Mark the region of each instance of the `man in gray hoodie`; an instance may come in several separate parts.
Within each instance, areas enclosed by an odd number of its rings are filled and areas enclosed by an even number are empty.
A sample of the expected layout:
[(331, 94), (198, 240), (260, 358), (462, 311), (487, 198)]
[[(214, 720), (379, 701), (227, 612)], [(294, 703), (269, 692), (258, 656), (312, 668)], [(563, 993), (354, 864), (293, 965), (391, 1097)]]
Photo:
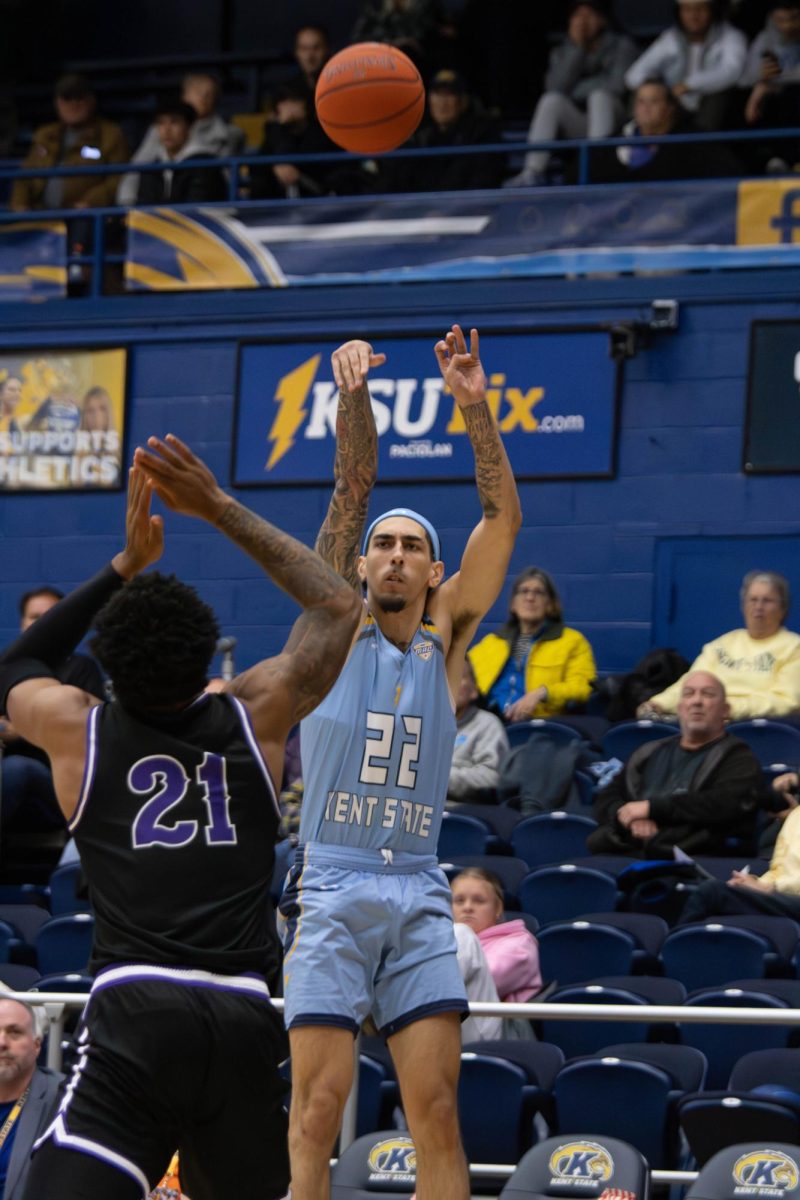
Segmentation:
[[(605, 0), (574, 0), (570, 5), (567, 34), (551, 51), (545, 81), (545, 91), (538, 101), (528, 133), (528, 142), (584, 137), (599, 138), (611, 136), (624, 117), (625, 73), (636, 57), (636, 47), (630, 38), (610, 29)], [(534, 151), (525, 155), (523, 171), (506, 182), (506, 186), (532, 186), (543, 181), (550, 155), (548, 151)]]

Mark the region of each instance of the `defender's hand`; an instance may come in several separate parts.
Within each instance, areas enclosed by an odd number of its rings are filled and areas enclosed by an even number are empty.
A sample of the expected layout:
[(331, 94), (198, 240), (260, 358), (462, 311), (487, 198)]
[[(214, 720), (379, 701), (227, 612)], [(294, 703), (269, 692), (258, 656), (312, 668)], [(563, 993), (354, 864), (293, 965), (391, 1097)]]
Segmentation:
[(218, 520), (222, 512), (231, 501), (219, 486), (212, 472), (176, 435), (168, 434), (165, 440), (154, 437), (148, 438), (149, 452), (140, 447), (135, 452), (134, 461), (146, 475), (158, 497), (173, 511), (203, 519), (213, 524)]
[(362, 340), (352, 340), (345, 343), (334, 352), (331, 359), (335, 382), (339, 389), (350, 394), (365, 382), (370, 368), (383, 365), (386, 361), (386, 355), (382, 353), (376, 354), (370, 344)]
[(439, 367), (446, 384), (462, 409), (485, 400), (486, 378), (479, 358), (479, 335), (476, 329), (471, 329), (469, 351), (460, 325), (454, 325), (444, 339), (439, 341), (434, 348)]
[(151, 515), (152, 485), (141, 468), (135, 464), (129, 471), (126, 518), (126, 548), (112, 560), (112, 566), (124, 579), (130, 579), (155, 562), (161, 557), (164, 545), (163, 518)]

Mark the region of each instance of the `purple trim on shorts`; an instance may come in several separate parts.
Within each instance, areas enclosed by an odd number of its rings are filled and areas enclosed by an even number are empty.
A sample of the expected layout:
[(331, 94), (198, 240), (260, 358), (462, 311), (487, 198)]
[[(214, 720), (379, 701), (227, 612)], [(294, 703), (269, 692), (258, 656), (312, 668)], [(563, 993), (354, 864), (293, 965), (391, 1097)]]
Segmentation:
[(89, 712), (86, 725), (87, 733), (86, 757), (78, 804), (74, 813), (68, 824), (68, 828), (72, 833), (78, 824), (83, 814), (94, 779), (97, 760), (97, 726), (100, 712), (104, 705), (94, 705)]
[(459, 999), (443, 1000), (419, 1006), (402, 1015), (381, 1028), (379, 1032), (384, 1038), (388, 1038), (413, 1023), (432, 1015), (448, 1012), (455, 1012), (461, 1014), (469, 1015), (469, 1005), (467, 999)]
[(322, 1013), (302, 1013), (293, 1018), (288, 1025), (288, 1029), (311, 1026), (321, 1026), (341, 1028), (345, 1029), (352, 1033), (354, 1037), (358, 1034), (360, 1026), (351, 1018), (334, 1014)]
[[(246, 995), (258, 999), (270, 1000), (269, 990), (263, 977), (250, 972), (234, 976), (226, 976), (191, 968), (171, 968), (145, 964), (120, 964), (103, 969), (97, 976), (89, 994), (94, 995), (109, 988), (131, 983), (145, 983), (161, 981), (195, 988)], [(250, 981), (254, 986), (245, 986)]]
[(148, 1200), (150, 1189), (144, 1172), (133, 1162), (116, 1152), (94, 1141), (69, 1132), (63, 1118), (59, 1115), (45, 1135), (37, 1143), (37, 1148), (49, 1135), (57, 1146), (85, 1154), (121, 1171), (143, 1188), (143, 1200)]
[(250, 715), (243, 703), (236, 697), (228, 693), (228, 697), (238, 712), (246, 740), (264, 775), (273, 804), (279, 818), (281, 814), (277, 796), (277, 790), (269, 768), (254, 732)]

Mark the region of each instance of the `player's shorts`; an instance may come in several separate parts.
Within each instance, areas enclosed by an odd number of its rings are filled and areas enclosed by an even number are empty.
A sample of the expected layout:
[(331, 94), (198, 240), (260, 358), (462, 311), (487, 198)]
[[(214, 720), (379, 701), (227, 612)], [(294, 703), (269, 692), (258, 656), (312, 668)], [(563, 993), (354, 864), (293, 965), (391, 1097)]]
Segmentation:
[(284, 1016), (288, 1028), (304, 1025), (333, 1025), (357, 1031), (369, 1013), (380, 1031), (387, 1037), (413, 1022), (436, 1013), (469, 1011), (458, 963), (452, 917), (450, 887), (434, 856), (354, 849), (310, 843), (298, 850), (296, 865), (291, 869), (279, 909), (284, 920)]
[(283, 1023), (270, 1002), (264, 979), (149, 966), (125, 966), (108, 968), (97, 976), (78, 1034), (78, 1059), (54, 1120), (39, 1142), (42, 1160), (61, 1167), (51, 1195), (63, 1200), (86, 1196), (92, 1160), (100, 1160), (136, 1181), (144, 1198), (159, 1181), (176, 1150), (180, 1150), (182, 1185), (192, 1200), (265, 1200), (283, 1197), (288, 1189), (287, 1117), (283, 1100), (288, 1089), (277, 1068), (289, 1052)]

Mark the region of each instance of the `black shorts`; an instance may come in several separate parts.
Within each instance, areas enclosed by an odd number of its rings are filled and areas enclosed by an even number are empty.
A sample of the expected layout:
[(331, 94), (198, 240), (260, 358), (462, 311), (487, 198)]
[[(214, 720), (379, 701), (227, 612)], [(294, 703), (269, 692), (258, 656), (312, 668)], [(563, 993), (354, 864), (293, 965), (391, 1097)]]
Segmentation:
[(288, 1088), (277, 1068), (289, 1051), (282, 1020), (269, 1002), (263, 982), (157, 968), (115, 968), (99, 975), (78, 1033), (79, 1056), (56, 1119), (41, 1140), (48, 1142), (46, 1158), (51, 1161), (54, 1147), (64, 1168), (53, 1196), (63, 1200), (86, 1195), (81, 1163), (99, 1159), (138, 1182), (143, 1196), (160, 1181), (176, 1149), (180, 1150), (180, 1173), (183, 1190), (194, 1200), (219, 1200), (227, 1195), (242, 1200), (276, 1200), (288, 1191), (287, 1116), (283, 1102)]

